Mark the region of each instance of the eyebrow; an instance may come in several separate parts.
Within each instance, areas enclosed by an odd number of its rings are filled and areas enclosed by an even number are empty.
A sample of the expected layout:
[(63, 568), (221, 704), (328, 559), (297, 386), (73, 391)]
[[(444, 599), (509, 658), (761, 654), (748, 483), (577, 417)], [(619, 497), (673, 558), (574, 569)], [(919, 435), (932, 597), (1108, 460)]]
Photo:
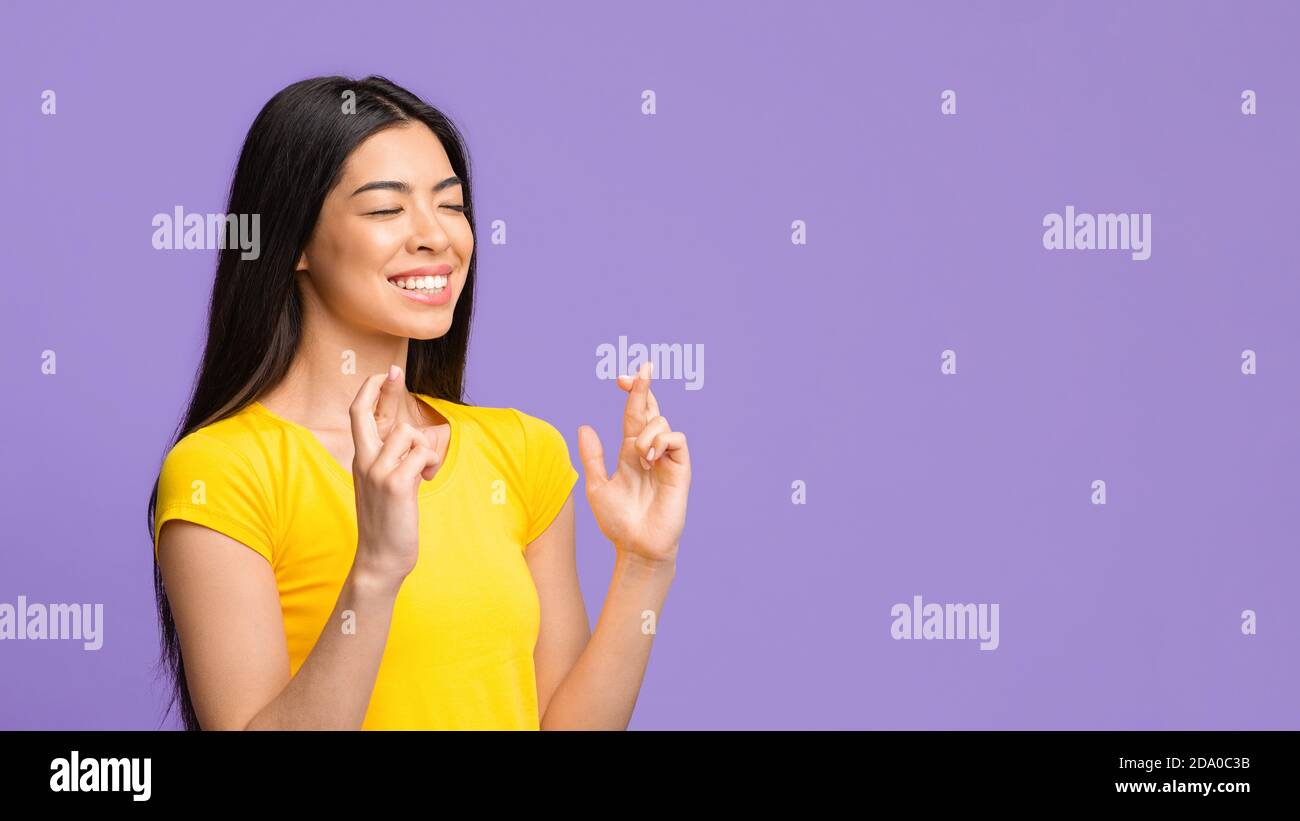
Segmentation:
[[(403, 181), (381, 180), (367, 183), (356, 190), (351, 196), (355, 196), (366, 191), (375, 190), (391, 190), (408, 195), (411, 190), (410, 185)], [(435, 193), (456, 185), (463, 185), (463, 181), (457, 176), (451, 176), (436, 184), (431, 191)]]

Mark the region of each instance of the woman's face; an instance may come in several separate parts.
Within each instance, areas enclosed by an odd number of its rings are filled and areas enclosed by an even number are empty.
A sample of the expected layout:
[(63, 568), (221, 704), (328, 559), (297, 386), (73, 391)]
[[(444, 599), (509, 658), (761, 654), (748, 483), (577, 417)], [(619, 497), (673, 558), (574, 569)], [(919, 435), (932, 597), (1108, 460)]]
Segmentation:
[[(384, 129), (362, 142), (348, 158), (339, 184), (325, 198), (316, 227), (297, 265), (303, 289), (311, 291), (329, 314), (347, 325), (410, 338), (429, 339), (444, 336), (451, 326), (455, 304), (465, 283), (474, 243), (469, 221), (463, 211), (463, 192), (441, 142), (426, 125), (415, 120), (406, 125)], [(437, 276), (445, 271), (446, 285), (439, 290)]]

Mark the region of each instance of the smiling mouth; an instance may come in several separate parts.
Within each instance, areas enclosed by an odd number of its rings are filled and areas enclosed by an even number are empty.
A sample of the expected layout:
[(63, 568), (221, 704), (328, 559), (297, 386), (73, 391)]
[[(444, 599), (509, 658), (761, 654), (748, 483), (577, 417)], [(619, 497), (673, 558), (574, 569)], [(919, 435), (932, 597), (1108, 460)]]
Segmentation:
[(405, 277), (394, 278), (387, 280), (395, 287), (417, 293), (434, 295), (439, 294), (448, 286), (448, 276), (444, 275), (437, 276)]

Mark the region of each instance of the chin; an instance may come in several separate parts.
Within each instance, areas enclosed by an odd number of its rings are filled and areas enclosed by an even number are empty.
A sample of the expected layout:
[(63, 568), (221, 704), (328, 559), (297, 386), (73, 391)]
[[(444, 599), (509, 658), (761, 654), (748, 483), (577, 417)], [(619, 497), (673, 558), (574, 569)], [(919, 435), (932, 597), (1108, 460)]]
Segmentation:
[(432, 323), (422, 323), (408, 328), (406, 332), (400, 334), (408, 337), (412, 339), (427, 340), (439, 338), (445, 335), (450, 330), (451, 322), (434, 322)]

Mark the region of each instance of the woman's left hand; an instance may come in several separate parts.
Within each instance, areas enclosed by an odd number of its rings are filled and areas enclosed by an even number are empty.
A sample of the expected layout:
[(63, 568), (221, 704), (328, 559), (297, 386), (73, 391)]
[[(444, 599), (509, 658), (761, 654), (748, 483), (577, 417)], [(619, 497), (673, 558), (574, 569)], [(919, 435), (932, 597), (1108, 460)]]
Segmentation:
[(623, 419), (623, 436), (614, 476), (606, 475), (603, 450), (598, 434), (588, 424), (579, 427), (579, 450), (586, 477), (586, 494), (600, 529), (618, 550), (652, 562), (674, 562), (676, 557), (680, 536), (684, 527), (691, 470), (685, 433), (671, 429), (650, 390), (651, 364), (645, 362), (636, 377), (623, 375), (618, 378), (620, 388), (629, 391)]

